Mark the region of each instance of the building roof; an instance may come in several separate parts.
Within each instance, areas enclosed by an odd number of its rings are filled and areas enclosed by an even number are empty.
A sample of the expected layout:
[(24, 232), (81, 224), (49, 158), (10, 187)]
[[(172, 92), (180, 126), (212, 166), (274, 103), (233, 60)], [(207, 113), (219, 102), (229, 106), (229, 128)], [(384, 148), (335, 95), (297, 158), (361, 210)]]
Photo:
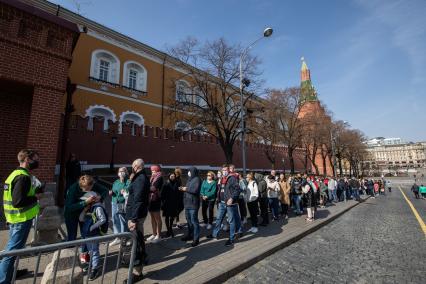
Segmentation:
[(32, 5), (24, 3), (19, 1), (13, 0), (0, 0), (0, 3), (3, 3), (7, 5), (23, 11), (27, 13), (35, 16), (57, 25), (74, 32), (78, 33), (80, 32), (76, 24), (72, 22), (55, 16), (50, 13), (48, 13), (41, 9)]

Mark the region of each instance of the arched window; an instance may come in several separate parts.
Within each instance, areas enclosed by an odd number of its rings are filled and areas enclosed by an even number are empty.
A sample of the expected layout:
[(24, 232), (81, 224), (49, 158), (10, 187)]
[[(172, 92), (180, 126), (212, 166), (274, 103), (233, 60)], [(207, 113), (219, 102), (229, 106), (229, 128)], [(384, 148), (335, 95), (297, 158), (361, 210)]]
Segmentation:
[(193, 91), (193, 103), (198, 106), (202, 108), (203, 108), (207, 107), (206, 96), (199, 87), (195, 87)]
[(207, 129), (204, 125), (201, 124), (197, 125), (195, 128), (194, 126), (193, 133), (198, 135), (202, 135), (207, 133)]
[(191, 127), (187, 122), (183, 121), (180, 121), (175, 124), (175, 130), (183, 132), (186, 132), (190, 130), (191, 128)]
[(115, 55), (108, 51), (104, 50), (96, 50), (92, 52), (90, 75), (90, 77), (103, 81), (118, 84), (119, 82), (120, 67), (120, 63), (119, 59)]
[(176, 101), (179, 102), (183, 103), (187, 103), (191, 102), (192, 93), (189, 85), (186, 81), (182, 80), (180, 80), (176, 82)]
[(136, 132), (135, 129), (135, 125), (139, 126), (140, 128), (143, 124), (144, 126), (144, 120), (143, 116), (136, 112), (132, 111), (125, 111), (127, 112), (123, 112), (120, 116), (119, 123), (119, 130), (118, 130), (121, 135), (122, 131), (122, 127), (123, 123), (132, 123), (131, 135), (133, 135), (134, 136)]
[(147, 88), (147, 72), (145, 68), (140, 64), (136, 62), (132, 61), (128, 61), (124, 63), (123, 76), (123, 85), (131, 89), (137, 90), (139, 91), (146, 92)]
[(102, 105), (91, 105), (86, 111), (86, 112), (85, 116), (90, 118), (89, 119), (87, 129), (92, 131), (93, 129), (93, 119), (95, 118), (99, 118), (104, 120), (104, 124), (103, 129), (104, 131), (108, 131), (109, 125), (108, 121), (111, 120), (112, 122), (116, 122), (116, 116), (113, 110), (106, 106)]
[(229, 116), (233, 116), (234, 115), (238, 112), (240, 111), (240, 105), (234, 101), (232, 97), (230, 96), (229, 96), (226, 101), (226, 111)]

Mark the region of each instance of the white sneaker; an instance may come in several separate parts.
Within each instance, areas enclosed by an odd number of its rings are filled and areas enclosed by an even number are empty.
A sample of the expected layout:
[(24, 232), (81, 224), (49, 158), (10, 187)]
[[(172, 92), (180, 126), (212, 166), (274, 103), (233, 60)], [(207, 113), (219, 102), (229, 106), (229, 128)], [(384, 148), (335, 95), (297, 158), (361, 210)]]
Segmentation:
[(109, 244), (110, 247), (117, 245), (121, 243), (121, 240), (119, 238), (115, 238), (114, 241), (113, 241), (110, 243)]
[(212, 225), (210, 224), (207, 225), (207, 230), (208, 230), (212, 229)]
[(149, 242), (155, 239), (156, 237), (156, 235), (151, 235), (151, 236), (147, 238), (148, 243)]
[(258, 232), (258, 228), (257, 227), (253, 227), (249, 230), (253, 233), (257, 233)]
[(156, 243), (158, 243), (163, 239), (158, 235), (156, 236), (155, 237), (151, 242), (155, 244)]
[(204, 223), (200, 223), (200, 225), (199, 223), (200, 227), (205, 227), (207, 225)]

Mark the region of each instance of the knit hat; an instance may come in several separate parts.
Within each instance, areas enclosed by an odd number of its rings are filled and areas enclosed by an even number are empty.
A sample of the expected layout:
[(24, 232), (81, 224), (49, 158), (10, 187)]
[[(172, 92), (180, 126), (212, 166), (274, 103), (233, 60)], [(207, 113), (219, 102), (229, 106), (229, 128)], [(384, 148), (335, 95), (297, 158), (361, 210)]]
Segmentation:
[(97, 195), (97, 193), (93, 191), (88, 191), (90, 192), (86, 192), (80, 199), (80, 200), (84, 200), (84, 201), (88, 199), (88, 198), (93, 196), (96, 197)]
[(158, 165), (153, 165), (150, 167), (151, 171), (153, 171), (160, 172), (161, 170), (160, 166)]

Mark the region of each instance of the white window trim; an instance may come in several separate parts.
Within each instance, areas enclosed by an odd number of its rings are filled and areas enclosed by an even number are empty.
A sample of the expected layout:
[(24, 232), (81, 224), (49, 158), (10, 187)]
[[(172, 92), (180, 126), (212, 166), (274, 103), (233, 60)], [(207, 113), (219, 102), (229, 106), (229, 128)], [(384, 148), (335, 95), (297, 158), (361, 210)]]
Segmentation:
[[(175, 100), (179, 102), (184, 103), (184, 102), (178, 100), (177, 91), (178, 91), (178, 87), (179, 83), (183, 83), (186, 84), (187, 88), (187, 90), (185, 90), (191, 92), (191, 86), (186, 80), (180, 79), (175, 82), (175, 90), (176, 88), (175, 95)], [(185, 98), (187, 95), (187, 93), (185, 93)]]
[[(106, 58), (103, 59), (110, 62), (109, 79), (108, 81), (111, 83), (119, 84), (120, 80), (120, 61), (116, 55), (106, 50), (102, 49), (97, 49), (93, 51), (92, 52), (91, 58), (90, 73), (90, 77), (96, 78), (100, 77), (97, 75), (99, 75), (96, 71), (96, 66), (98, 58), (98, 53), (103, 53), (107, 54), (113, 58), (114, 58), (116, 62), (112, 62)], [(113, 64), (114, 66), (115, 64), (116, 73), (115, 80), (111, 80), (112, 72), (114, 68)]]
[(122, 81), (122, 85), (130, 88), (129, 83), (129, 73), (131, 68), (129, 68), (129, 65), (134, 64), (136, 65), (143, 70), (143, 73), (142, 74), (138, 74), (137, 83), (136, 85), (138, 85), (138, 82), (141, 78), (138, 76), (144, 76), (144, 89), (142, 90), (138, 90), (140, 89), (136, 88), (137, 91), (147, 92), (148, 86), (148, 74), (147, 70), (141, 63), (134, 61), (127, 61), (124, 63)]
[[(140, 121), (139, 122), (132, 120), (130, 120), (140, 127), (144, 125), (145, 123), (144, 117), (140, 114), (138, 112), (132, 111), (126, 111), (122, 113), (121, 114), (119, 120), (119, 126), (118, 133), (121, 134), (122, 134), (122, 125), (125, 121), (125, 117), (128, 115), (133, 115), (137, 117), (139, 117)], [(135, 129), (132, 129), (132, 133), (134, 130)], [(132, 135), (134, 135), (133, 133)]]
[(111, 120), (112, 122), (116, 122), (116, 117), (115, 113), (112, 109), (107, 106), (103, 105), (90, 105), (86, 110), (85, 117), (89, 117), (89, 119), (87, 129), (92, 131), (93, 129), (93, 119), (95, 116), (93, 115), (93, 111), (97, 109), (101, 109), (106, 111), (110, 113), (112, 117), (108, 118), (104, 117), (104, 125), (103, 130), (106, 131), (107, 131), (109, 127), (108, 120)]

